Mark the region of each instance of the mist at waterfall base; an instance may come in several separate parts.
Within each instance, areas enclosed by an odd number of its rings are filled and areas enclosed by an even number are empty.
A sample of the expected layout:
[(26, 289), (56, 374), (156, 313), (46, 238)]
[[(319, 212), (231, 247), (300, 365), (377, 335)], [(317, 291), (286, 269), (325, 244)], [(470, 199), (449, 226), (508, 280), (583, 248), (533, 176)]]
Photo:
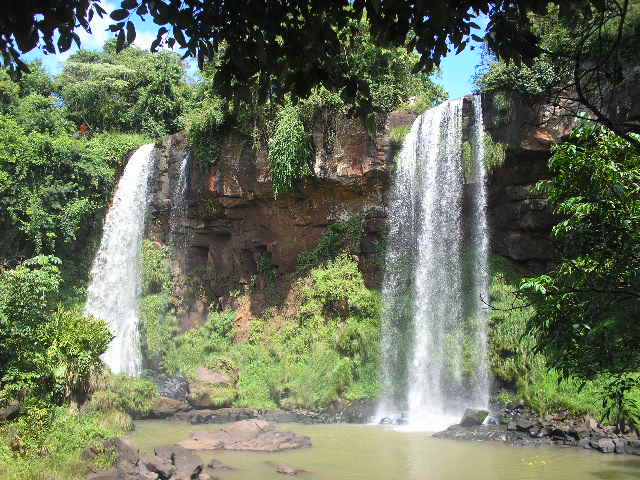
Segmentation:
[(421, 114), (413, 124), (397, 160), (388, 209), (388, 234), (383, 285), (384, 319), (382, 334), (382, 369), (383, 395), (377, 410), (377, 419), (404, 417), (405, 429), (434, 431), (458, 423), (466, 407), (486, 408), (488, 404), (489, 380), (487, 362), (485, 301), (488, 297), (489, 278), (487, 257), (489, 245), (486, 215), (486, 197), (481, 100), (477, 95), (473, 98), (472, 121), (469, 131), (470, 154), (465, 163), (463, 152), (463, 99), (448, 101)]
[(154, 145), (150, 144), (141, 147), (132, 154), (117, 186), (113, 201), (105, 220), (101, 242), (92, 266), (85, 308), (85, 313), (108, 322), (111, 331), (114, 337), (102, 358), (112, 372), (138, 376), (142, 370), (142, 359), (138, 329), (139, 321), (138, 306), (141, 290), (140, 268), (142, 243), (144, 234), (146, 213), (149, 202), (149, 188), (155, 162)]

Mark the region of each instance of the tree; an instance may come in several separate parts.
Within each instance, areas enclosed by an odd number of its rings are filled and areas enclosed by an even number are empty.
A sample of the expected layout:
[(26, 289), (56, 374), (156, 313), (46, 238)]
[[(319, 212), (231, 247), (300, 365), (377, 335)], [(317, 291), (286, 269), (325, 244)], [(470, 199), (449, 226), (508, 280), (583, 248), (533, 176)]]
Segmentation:
[(105, 322), (84, 316), (77, 312), (54, 307), (62, 281), (60, 270), (61, 261), (57, 257), (41, 255), (25, 261), (12, 269), (0, 270), (0, 405), (16, 397), (28, 395), (59, 403), (65, 400), (81, 400), (86, 388), (89, 377), (102, 368), (100, 356), (106, 349), (112, 337)]
[(176, 132), (179, 128), (177, 119), (183, 111), (189, 95), (184, 83), (185, 70), (177, 54), (169, 52), (151, 54), (132, 46), (116, 52), (115, 40), (106, 41), (103, 51), (97, 52), (81, 50), (70, 56), (57, 82), (62, 97), (71, 117), (79, 124), (86, 123), (95, 131), (110, 131), (139, 132), (155, 137)]
[[(504, 58), (529, 59), (540, 53), (537, 43), (539, 39), (530, 29), (529, 12), (545, 13), (549, 0), (477, 0), (428, 2), (321, 0), (310, 2), (288, 2), (284, 0), (254, 0), (198, 2), (194, 1), (123, 0), (120, 8), (110, 13), (114, 23), (110, 27), (120, 47), (133, 42), (137, 33), (130, 15), (149, 16), (160, 26), (152, 51), (162, 44), (185, 47), (187, 55), (197, 58), (201, 69), (207, 59), (215, 58), (223, 44), (228, 46), (222, 57), (218, 74), (229, 96), (247, 98), (252, 85), (258, 84), (261, 92), (282, 97), (286, 92), (302, 98), (309, 95), (313, 87), (321, 85), (332, 91), (340, 91), (345, 103), (357, 106), (357, 111), (363, 114), (371, 113), (371, 93), (367, 84), (355, 75), (350, 66), (338, 60), (341, 44), (338, 33), (352, 21), (359, 21), (365, 12), (370, 21), (370, 31), (377, 44), (383, 46), (401, 46), (419, 52), (421, 59), (415, 70), (430, 72), (451, 47), (459, 51), (465, 48), (477, 26), (473, 21), (479, 13), (489, 15), (486, 40)], [(63, 0), (52, 6), (47, 0), (29, 2), (12, 2), (5, 11), (5, 20), (0, 25), (0, 49), (5, 65), (13, 69), (24, 68), (17, 48), (22, 52), (30, 51), (42, 42), (45, 52), (55, 53), (54, 36), (58, 34), (57, 51), (67, 51), (73, 42), (81, 43), (75, 28), (90, 30), (89, 22), (95, 14), (102, 16), (106, 13), (97, 0)], [(606, 8), (607, 1), (565, 0), (560, 3), (560, 13), (564, 19), (572, 19), (578, 10), (588, 17)], [(271, 77), (278, 78), (278, 83), (271, 84)]]
[(492, 64), (477, 81), (481, 90), (487, 92), (506, 92), (521, 97), (528, 103), (555, 107), (552, 117), (567, 116), (595, 121), (605, 126), (640, 148), (640, 142), (632, 133), (640, 133), (640, 111), (636, 97), (640, 74), (636, 67), (640, 61), (637, 46), (637, 36), (640, 29), (640, 4), (636, 2), (609, 0), (602, 3), (603, 8), (577, 12), (571, 21), (566, 20), (557, 6), (550, 6), (544, 15), (529, 14), (532, 32), (541, 39), (538, 45), (540, 53), (528, 64), (505, 60)]
[(530, 327), (540, 333), (540, 344), (554, 365), (564, 370), (569, 375), (591, 378), (604, 373), (620, 376), (640, 370), (640, 324), (637, 320), (640, 314), (640, 150), (630, 145), (627, 141), (600, 127), (591, 126), (575, 130), (567, 142), (556, 147), (548, 166), (556, 176), (538, 184), (563, 220), (552, 229), (561, 256), (557, 265), (550, 273), (523, 280), (520, 290), (537, 309)]

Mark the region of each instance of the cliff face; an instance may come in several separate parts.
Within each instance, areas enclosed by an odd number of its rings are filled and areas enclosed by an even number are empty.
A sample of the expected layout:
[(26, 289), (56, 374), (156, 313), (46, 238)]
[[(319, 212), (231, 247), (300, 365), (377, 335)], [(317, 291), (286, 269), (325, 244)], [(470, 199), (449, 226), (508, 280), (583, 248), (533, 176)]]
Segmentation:
[[(312, 135), (317, 151), (314, 164), (314, 177), (303, 182), (292, 192), (274, 200), (265, 152), (254, 150), (251, 139), (231, 133), (224, 143), (219, 161), (215, 166), (203, 166), (201, 162), (193, 161), (189, 172), (188, 205), (184, 240), (179, 242), (174, 267), (184, 281), (183, 294), (187, 299), (187, 311), (181, 320), (183, 329), (201, 323), (206, 318), (207, 306), (195, 291), (205, 289), (207, 298), (219, 298), (221, 303), (233, 291), (248, 285), (254, 286), (265, 263), (283, 280), (295, 273), (297, 254), (314, 248), (330, 224), (364, 213), (364, 222), (358, 260), (368, 286), (375, 287), (382, 281), (379, 254), (383, 247), (385, 228), (385, 205), (393, 169), (394, 155), (398, 148), (390, 139), (390, 132), (397, 127), (409, 127), (416, 117), (415, 113), (402, 111), (391, 114), (383, 131), (375, 138), (370, 137), (357, 120), (319, 122)], [(509, 145), (504, 163), (493, 171), (490, 177), (489, 215), (493, 233), (493, 250), (533, 270), (544, 269), (553, 255), (548, 235), (553, 219), (545, 200), (531, 192), (531, 187), (538, 179), (547, 177), (548, 143), (542, 146), (536, 136), (547, 135), (525, 127), (526, 114), (521, 129), (514, 128), (515, 122), (511, 121), (508, 139), (488, 107), (485, 112), (485, 123), (489, 132)], [(150, 237), (163, 241), (168, 237), (171, 200), (179, 175), (180, 164), (189, 150), (183, 133), (163, 138), (160, 147), (159, 173), (154, 188)], [(265, 286), (258, 284), (258, 292)]]
[(483, 96), (483, 112), (485, 128), (495, 141), (507, 146), (504, 162), (492, 171), (489, 177), (489, 215), (492, 233), (492, 249), (494, 253), (507, 257), (530, 272), (540, 272), (548, 269), (555, 254), (554, 247), (549, 235), (551, 229), (557, 220), (544, 196), (534, 191), (533, 187), (539, 180), (549, 178), (547, 162), (551, 154), (550, 146), (562, 141), (569, 133), (573, 126), (572, 119), (545, 105), (531, 105), (517, 98), (512, 98), (508, 107), (502, 110), (496, 107), (496, 98)]

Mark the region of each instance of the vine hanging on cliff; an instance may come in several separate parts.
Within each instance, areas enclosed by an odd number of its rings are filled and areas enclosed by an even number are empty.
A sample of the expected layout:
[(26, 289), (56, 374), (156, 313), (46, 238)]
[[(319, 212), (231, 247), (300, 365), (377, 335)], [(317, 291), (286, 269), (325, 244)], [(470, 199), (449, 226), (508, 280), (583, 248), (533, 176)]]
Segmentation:
[(312, 151), (309, 136), (306, 132), (297, 108), (291, 105), (287, 105), (279, 112), (277, 124), (274, 134), (269, 146), (268, 159), (270, 163), (274, 197), (278, 198), (283, 192), (290, 190), (297, 181), (312, 174), (312, 170), (310, 166)]

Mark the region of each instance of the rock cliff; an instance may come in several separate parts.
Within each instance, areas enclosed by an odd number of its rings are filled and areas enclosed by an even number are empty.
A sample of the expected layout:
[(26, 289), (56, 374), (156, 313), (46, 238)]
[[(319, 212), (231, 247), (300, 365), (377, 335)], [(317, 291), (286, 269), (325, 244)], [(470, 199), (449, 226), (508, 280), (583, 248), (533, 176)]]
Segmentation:
[[(333, 122), (319, 121), (313, 131), (313, 141), (316, 148), (313, 177), (303, 182), (292, 192), (274, 200), (266, 154), (254, 148), (251, 139), (236, 132), (230, 133), (223, 144), (219, 160), (214, 166), (192, 161), (188, 177), (188, 208), (183, 227), (187, 233), (177, 252), (173, 267), (185, 281), (183, 295), (189, 298), (181, 323), (184, 329), (199, 324), (206, 318), (208, 306), (193, 291), (205, 289), (207, 298), (219, 298), (221, 305), (230, 292), (261, 281), (259, 273), (266, 263), (279, 278), (285, 279), (296, 271), (296, 255), (314, 248), (329, 225), (363, 213), (364, 219), (358, 259), (368, 285), (375, 288), (381, 281), (380, 253), (384, 246), (386, 200), (398, 144), (391, 141), (391, 132), (400, 127), (409, 127), (417, 115), (409, 111), (392, 112), (378, 136), (372, 138), (357, 120), (340, 119)], [(554, 220), (545, 199), (532, 191), (534, 182), (549, 175), (546, 169), (550, 143), (561, 138), (568, 130), (564, 124), (548, 129), (535, 128), (539, 112), (525, 105), (515, 105), (507, 118), (498, 118), (491, 99), (485, 98), (485, 126), (494, 139), (507, 145), (504, 161), (492, 171), (489, 180), (489, 208), (493, 251), (520, 264), (527, 270), (538, 271), (546, 268), (553, 256), (553, 247), (547, 235)], [(150, 238), (166, 242), (169, 232), (169, 215), (172, 194), (176, 189), (180, 165), (188, 151), (185, 135), (181, 133), (163, 138), (160, 144), (159, 174), (154, 185)], [(259, 297), (250, 309), (249, 315), (262, 307)], [(256, 290), (258, 298), (265, 285), (258, 284)], [(465, 111), (470, 112), (471, 101), (465, 101)]]

